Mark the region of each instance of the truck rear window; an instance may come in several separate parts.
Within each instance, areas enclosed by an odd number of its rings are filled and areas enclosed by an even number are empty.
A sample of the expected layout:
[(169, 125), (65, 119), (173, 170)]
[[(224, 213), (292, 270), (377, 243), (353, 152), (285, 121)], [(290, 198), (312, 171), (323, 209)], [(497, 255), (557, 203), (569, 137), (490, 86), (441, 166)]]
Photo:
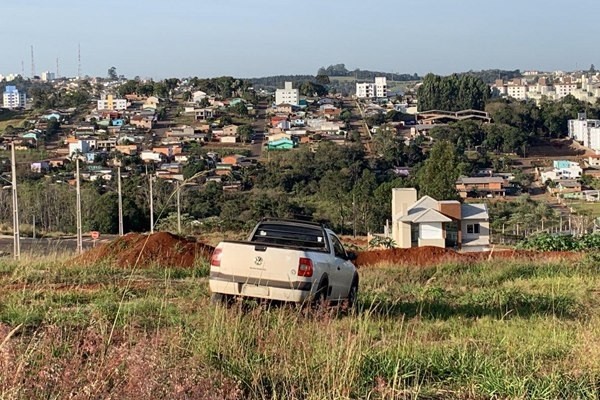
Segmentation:
[(326, 241), (324, 237), (324, 231), (316, 227), (297, 226), (288, 224), (272, 224), (266, 223), (260, 225), (251, 239), (252, 242), (267, 243), (300, 247), (305, 247), (320, 250), (327, 250)]

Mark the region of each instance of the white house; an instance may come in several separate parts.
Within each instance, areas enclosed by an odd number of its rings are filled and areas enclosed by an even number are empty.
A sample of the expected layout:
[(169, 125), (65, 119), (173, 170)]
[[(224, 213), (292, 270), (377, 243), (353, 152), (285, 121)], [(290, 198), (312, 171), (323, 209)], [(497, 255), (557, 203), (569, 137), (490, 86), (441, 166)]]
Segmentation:
[(292, 83), (293, 82), (285, 82), (283, 89), (277, 89), (275, 96), (275, 105), (284, 104), (288, 104), (298, 106), (299, 104), (299, 89), (294, 89)]
[(200, 102), (208, 96), (207, 93), (199, 90), (192, 93), (192, 101), (196, 103), (198, 103)]
[(96, 148), (96, 139), (88, 138), (82, 138), (75, 141), (69, 142), (69, 156), (73, 156), (73, 154), (77, 153), (84, 154), (88, 153)]
[(417, 200), (417, 191), (413, 188), (394, 188), (392, 192), (392, 237), (397, 247), (405, 248), (425, 246), (444, 247), (456, 247), (465, 250), (485, 250), (489, 245), (489, 214), (486, 205), (482, 203), (472, 204), (462, 204), (456, 200), (438, 201), (428, 196), (424, 196)]
[(572, 180), (576, 179), (581, 178), (583, 171), (579, 163), (571, 161), (565, 160), (555, 160), (553, 163), (553, 169), (545, 171), (540, 172), (541, 180), (543, 183), (549, 180), (552, 181), (557, 181), (565, 179)]

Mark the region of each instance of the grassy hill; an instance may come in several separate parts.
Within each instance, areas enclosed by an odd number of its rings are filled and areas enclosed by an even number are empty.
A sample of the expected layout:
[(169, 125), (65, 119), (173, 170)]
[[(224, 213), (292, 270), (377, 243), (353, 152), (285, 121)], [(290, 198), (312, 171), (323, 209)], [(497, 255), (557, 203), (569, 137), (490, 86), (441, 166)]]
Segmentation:
[(600, 269), (597, 258), (590, 256), (580, 261), (530, 262), (515, 260), (497, 260), (470, 265), (448, 264), (425, 268), (391, 265), (361, 269), (361, 290), (358, 311), (348, 316), (331, 313), (310, 313), (290, 307), (224, 307), (210, 305), (205, 264), (189, 270), (156, 268), (132, 270), (106, 265), (85, 268), (63, 262), (31, 261), (17, 265), (5, 260), (0, 263), (0, 371), (11, 371), (0, 375), (0, 398), (170, 398), (230, 399), (449, 398), (597, 398), (600, 388)]

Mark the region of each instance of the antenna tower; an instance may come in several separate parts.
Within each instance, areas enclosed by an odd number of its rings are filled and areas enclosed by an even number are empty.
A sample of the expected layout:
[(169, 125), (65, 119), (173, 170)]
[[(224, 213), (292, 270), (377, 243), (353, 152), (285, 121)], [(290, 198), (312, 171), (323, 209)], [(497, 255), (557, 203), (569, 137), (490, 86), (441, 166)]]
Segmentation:
[(31, 77), (34, 78), (35, 76), (35, 67), (34, 52), (34, 48), (32, 44), (31, 46)]
[(81, 78), (81, 57), (80, 44), (78, 44), (78, 78)]

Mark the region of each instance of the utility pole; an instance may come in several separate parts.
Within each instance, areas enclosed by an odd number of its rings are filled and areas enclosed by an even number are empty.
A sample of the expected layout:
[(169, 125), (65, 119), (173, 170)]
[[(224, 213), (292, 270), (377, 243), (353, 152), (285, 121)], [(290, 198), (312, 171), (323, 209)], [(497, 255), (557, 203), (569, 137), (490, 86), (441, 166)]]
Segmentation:
[(13, 140), (11, 148), (11, 159), (12, 181), (12, 189), (13, 211), (13, 251), (15, 260), (20, 260), (20, 237), (19, 216), (19, 212), (17, 190), (16, 168), (15, 149), (15, 145)]
[(76, 201), (77, 201), (76, 209), (77, 229), (77, 253), (80, 254), (83, 252), (82, 235), (82, 227), (81, 204), (81, 194), (80, 181), (79, 158), (79, 154), (76, 154), (76, 191), (77, 197)]
[(150, 233), (153, 234), (154, 232), (154, 217), (153, 196), (153, 187), (152, 178), (153, 177), (148, 174), (148, 167), (146, 164), (146, 175), (148, 176), (149, 182), (149, 186), (150, 196), (149, 200), (150, 208)]
[(181, 204), (180, 189), (180, 185), (178, 180), (176, 180), (176, 185), (177, 205), (177, 218), (178, 234), (181, 234)]
[(33, 228), (32, 231), (33, 229), (32, 235), (33, 239), (36, 239), (36, 218), (34, 213), (33, 217), (33, 221), (32, 224)]
[(123, 236), (124, 232), (123, 221), (123, 210), (122, 197), (121, 176), (121, 168), (122, 167), (118, 166), (118, 176), (117, 180), (118, 186), (118, 206), (119, 232), (119, 236)]

